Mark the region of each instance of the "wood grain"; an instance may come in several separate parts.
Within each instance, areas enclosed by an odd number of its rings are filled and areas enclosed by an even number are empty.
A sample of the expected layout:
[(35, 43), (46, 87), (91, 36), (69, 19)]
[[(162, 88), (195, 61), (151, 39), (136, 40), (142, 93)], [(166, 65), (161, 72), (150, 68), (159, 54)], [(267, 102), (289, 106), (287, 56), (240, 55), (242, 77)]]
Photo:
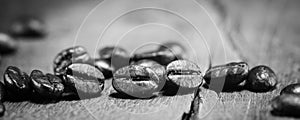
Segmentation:
[[(299, 72), (300, 68), (299, 61), (299, 46), (297, 30), (298, 22), (286, 18), (291, 17), (297, 18), (300, 16), (294, 12), (298, 10), (297, 2), (293, 1), (286, 3), (276, 0), (271, 2), (263, 1), (263, 4), (259, 1), (249, 2), (244, 1), (240, 2), (233, 0), (227, 0), (221, 3), (226, 11), (226, 15), (220, 15), (219, 11), (213, 6), (217, 3), (206, 3), (199, 0), (205, 6), (215, 19), (218, 26), (221, 30), (225, 39), (224, 43), (220, 42), (220, 38), (216, 34), (216, 30), (208, 20), (206, 15), (201, 14), (196, 16), (192, 9), (188, 12), (187, 16), (194, 19), (200, 19), (198, 26), (204, 27), (210, 50), (213, 54), (213, 65), (234, 61), (247, 60), (251, 66), (262, 64), (270, 65), (278, 75), (280, 82), (279, 88), (274, 91), (266, 93), (254, 93), (247, 91), (228, 93), (221, 93), (221, 99), (218, 103), (216, 93), (209, 91), (203, 92), (204, 99), (204, 103), (200, 112), (205, 119), (213, 120), (218, 119), (240, 120), (257, 119), (294, 119), (270, 115), (268, 103), (274, 96), (278, 95), (281, 89), (286, 85), (292, 83), (299, 82)], [(39, 15), (45, 19), (49, 28), (49, 35), (45, 38), (32, 40), (30, 38), (18, 40), (19, 48), (16, 54), (7, 56), (3, 56), (0, 66), (0, 76), (8, 65), (14, 65), (29, 73), (32, 69), (40, 69), (46, 72), (52, 72), (52, 62), (54, 57), (60, 50), (73, 45), (82, 45), (86, 47), (92, 56), (97, 57), (96, 50), (103, 46), (117, 44), (120, 35), (136, 24), (145, 21), (145, 18), (137, 16), (124, 19), (113, 28), (109, 32), (103, 39), (99, 46), (95, 47), (98, 37), (108, 20), (105, 19), (100, 15), (103, 15), (109, 18), (116, 15), (113, 11), (109, 14), (101, 14), (86, 20), (90, 23), (83, 27), (82, 33), (77, 34), (80, 25), (91, 9), (102, 1), (91, 1), (85, 2), (81, 1), (47, 2), (32, 0), (32, 4), (25, 4), (15, 1), (11, 2), (1, 1), (3, 3), (1, 8), (6, 9), (8, 13), (1, 12), (2, 23), (1, 30), (5, 30), (10, 20), (13, 19), (15, 14), (28, 14)], [(134, 99), (123, 99), (111, 95), (115, 92), (111, 86), (111, 80), (107, 80), (105, 84), (105, 89), (102, 96), (96, 98), (76, 101), (61, 101), (57, 103), (45, 104), (39, 104), (28, 102), (4, 102), (8, 110), (2, 119), (75, 119), (126, 120), (170, 120), (179, 119), (184, 112), (188, 111), (193, 95), (191, 94), (172, 96), (164, 96), (146, 100)], [(154, 25), (137, 30), (123, 38), (123, 40), (118, 44), (132, 52), (142, 44), (146, 42), (157, 42), (161, 43), (171, 39), (179, 42), (187, 46), (191, 45), (189, 56), (198, 56), (189, 58), (197, 62), (203, 71), (207, 70), (208, 58), (207, 51), (199, 40), (199, 36), (191, 37), (187, 43), (181, 36), (164, 27)], [(184, 23), (176, 18), (173, 18), (168, 21), (175, 28), (182, 29), (185, 36), (192, 36), (193, 30)], [(125, 2), (120, 2), (116, 11), (131, 5)], [(167, 18), (172, 16), (165, 15), (162, 13), (156, 13), (164, 16), (157, 16), (149, 14), (147, 17)], [(264, 25), (267, 23), (278, 23), (271, 20), (279, 20), (280, 25), (275, 25), (281, 27), (269, 27), (274, 25)], [(22, 6), (23, 10), (15, 11), (9, 6)], [(263, 23), (265, 14), (273, 14)], [(267, 26), (263, 30), (259, 27), (263, 25)], [(172, 6), (168, 4), (169, 3), (165, 3), (161, 6)], [(75, 35), (78, 35), (78, 40), (75, 42)], [(281, 7), (282, 3), (289, 7)], [(292, 26), (293, 30), (287, 29)], [(283, 13), (286, 17), (282, 18)], [(261, 35), (265, 31), (265, 35)], [(207, 113), (211, 108), (211, 112)], [(105, 6), (108, 8), (112, 6)], [(259, 36), (266, 36), (262, 38)]]

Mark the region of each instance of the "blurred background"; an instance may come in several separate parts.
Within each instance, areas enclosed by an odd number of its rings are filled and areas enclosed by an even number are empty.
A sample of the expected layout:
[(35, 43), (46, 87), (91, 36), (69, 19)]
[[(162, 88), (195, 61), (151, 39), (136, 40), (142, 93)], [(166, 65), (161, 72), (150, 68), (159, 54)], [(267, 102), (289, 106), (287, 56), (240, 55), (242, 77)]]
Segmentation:
[[(31, 0), (27, 1), (13, 0), (0, 0), (0, 32), (7, 32), (12, 21), (21, 16), (34, 16), (44, 20), (47, 26), (48, 35), (40, 41), (31, 41), (20, 44), (19, 54), (21, 58), (29, 53), (35, 53), (42, 47), (43, 52), (29, 55), (28, 61), (22, 61), (21, 65), (30, 65), (35, 64), (39, 66), (49, 65), (54, 57), (61, 49), (74, 45), (84, 45), (92, 55), (97, 56), (97, 49), (109, 45), (118, 45), (125, 48), (131, 53), (139, 51), (141, 46), (153, 46), (145, 48), (153, 49), (157, 43), (163, 43), (167, 41), (176, 41), (185, 45), (189, 50), (188, 58), (198, 63), (202, 66), (207, 66), (208, 62), (208, 58), (210, 51), (213, 58), (213, 64), (222, 64), (225, 62), (241, 60), (254, 60), (255, 64), (272, 64), (267, 62), (268, 60), (278, 56), (276, 51), (282, 51), (298, 60), (299, 28), (299, 22), (300, 16), (298, 12), (300, 2), (296, 0), (253, 0), (249, 1), (245, 0), (203, 0), (191, 1), (169, 0), (157, 1), (133, 0), (119, 1), (113, 0), (105, 1), (89, 0), (85, 1), (79, 0), (55, 1), (41, 0)], [(50, 70), (52, 66), (48, 66), (47, 69)], [(44, 51), (49, 54), (46, 57)], [(31, 60), (33, 59), (42, 59), (40, 60)], [(29, 61), (35, 61), (31, 64)]]

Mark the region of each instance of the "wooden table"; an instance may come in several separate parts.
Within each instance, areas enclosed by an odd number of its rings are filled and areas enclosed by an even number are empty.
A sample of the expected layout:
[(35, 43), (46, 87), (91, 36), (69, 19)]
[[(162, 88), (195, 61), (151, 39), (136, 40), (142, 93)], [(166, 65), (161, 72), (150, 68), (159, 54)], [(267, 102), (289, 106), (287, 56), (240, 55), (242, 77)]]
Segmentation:
[[(280, 83), (279, 88), (271, 92), (265, 93), (255, 93), (247, 91), (228, 93), (221, 93), (221, 100), (216, 103), (216, 93), (211, 91), (204, 95), (203, 114), (212, 107), (212, 111), (203, 119), (234, 119), (238, 120), (245, 119), (293, 119), (282, 117), (272, 116), (269, 112), (268, 102), (277, 95), (284, 86), (291, 83), (299, 82), (300, 61), (299, 52), (300, 46), (298, 33), (299, 29), (298, 1), (281, 2), (280, 0), (259, 2), (227, 0), (222, 2), (199, 1), (210, 15), (210, 20), (205, 11), (193, 12), (199, 9), (187, 9), (184, 15), (193, 22), (198, 21), (194, 25), (203, 33), (213, 58), (212, 63), (216, 65), (232, 61), (247, 61), (251, 67), (260, 64), (265, 64), (273, 68), (277, 73)], [(9, 22), (13, 19), (14, 15), (31, 14), (38, 15), (47, 22), (49, 33), (47, 37), (39, 39), (22, 38), (18, 39), (19, 47), (18, 52), (13, 55), (3, 56), (0, 66), (0, 76), (8, 65), (14, 65), (29, 73), (34, 69), (38, 69), (52, 73), (52, 62), (56, 54), (65, 48), (75, 45), (81, 45), (87, 48), (92, 57), (97, 57), (97, 49), (109, 45), (118, 45), (124, 47), (131, 53), (144, 44), (148, 44), (152, 50), (154, 43), (162, 43), (169, 40), (175, 40), (187, 46), (189, 59), (197, 63), (204, 72), (207, 68), (209, 55), (203, 38), (197, 36), (195, 30), (185, 22), (166, 12), (159, 12), (159, 10), (148, 9), (141, 13), (129, 15), (117, 22), (106, 31), (98, 43), (100, 34), (108, 23), (119, 13), (114, 11), (125, 10), (136, 5), (120, 1), (116, 4), (112, 2), (96, 10), (92, 14), (93, 8), (102, 1), (45, 1), (31, 0), (31, 2), (10, 1), (1, 1), (0, 8), (4, 8), (0, 13), (1, 22), (0, 30), (5, 31)], [(125, 120), (129, 119), (138, 120), (170, 120), (179, 119), (183, 113), (188, 111), (193, 94), (170, 96), (164, 96), (146, 100), (120, 98), (110, 95), (115, 92), (111, 85), (111, 80), (106, 80), (105, 89), (100, 97), (76, 101), (61, 101), (57, 103), (45, 104), (39, 104), (28, 102), (4, 102), (7, 111), (3, 119), (76, 119)], [(164, 24), (151, 23), (132, 30), (123, 37), (121, 36), (136, 25), (148, 23), (150, 19)], [(172, 9), (179, 8), (185, 5), (182, 3), (169, 5), (168, 3), (158, 5)], [(185, 36), (187, 40), (171, 28), (163, 25), (169, 25)], [(140, 3), (147, 4), (151, 7), (151, 3)], [(13, 10), (16, 6), (19, 10)], [(85, 19), (88, 14), (92, 15)], [(215, 23), (211, 23), (211, 18)], [(154, 1), (153, 5), (157, 5)], [(222, 39), (219, 35), (220, 31)]]

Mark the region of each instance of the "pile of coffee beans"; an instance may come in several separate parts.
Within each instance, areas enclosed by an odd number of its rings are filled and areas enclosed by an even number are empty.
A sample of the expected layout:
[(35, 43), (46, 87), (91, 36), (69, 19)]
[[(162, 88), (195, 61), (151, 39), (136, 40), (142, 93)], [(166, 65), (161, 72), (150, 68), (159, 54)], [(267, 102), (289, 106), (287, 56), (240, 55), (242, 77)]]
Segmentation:
[(249, 71), (249, 67), (247, 63), (243, 62), (232, 62), (227, 64), (216, 66), (209, 68), (204, 76), (205, 83), (204, 87), (217, 91), (233, 91), (245, 89), (254, 92), (267, 92), (272, 90), (275, 89), (278, 82), (277, 77), (273, 70), (267, 66), (261, 65), (257, 66), (253, 68)]
[(299, 112), (300, 110), (300, 83), (295, 83), (297, 84), (291, 84), (282, 89), (279, 96), (276, 97), (270, 102), (272, 109), (271, 113), (278, 116), (282, 116), (297, 117), (299, 118), (300, 116)]

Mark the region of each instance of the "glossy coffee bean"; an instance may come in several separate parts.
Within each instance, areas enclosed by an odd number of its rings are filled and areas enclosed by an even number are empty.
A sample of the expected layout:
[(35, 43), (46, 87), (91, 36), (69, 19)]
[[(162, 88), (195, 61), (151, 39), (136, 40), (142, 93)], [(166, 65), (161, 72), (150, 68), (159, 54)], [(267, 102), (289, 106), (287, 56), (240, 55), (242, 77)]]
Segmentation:
[(296, 117), (300, 117), (299, 110), (300, 112), (300, 96), (298, 95), (288, 94), (284, 94), (279, 96), (278, 96), (274, 98), (271, 102), (272, 111), (270, 112), (274, 115), (283, 116)]
[(248, 77), (246, 81), (246, 88), (251, 91), (256, 92), (265, 92), (270, 91), (276, 88), (276, 86), (278, 82), (277, 77), (273, 70), (270, 68), (266, 66), (262, 65), (254, 67), (250, 71)]
[(30, 37), (41, 37), (46, 35), (46, 27), (45, 23), (41, 20), (37, 18), (26, 16), (19, 18), (12, 23), (11, 25), (10, 32), (13, 36)]
[(14, 52), (17, 50), (17, 46), (16, 42), (13, 38), (8, 35), (4, 33), (0, 33), (0, 54), (6, 54)]
[(31, 73), (30, 77), (33, 88), (36, 93), (38, 93), (38, 95), (43, 96), (49, 98), (57, 98), (61, 97), (62, 92), (63, 94), (64, 89), (64, 85), (62, 84), (62, 80), (58, 77), (54, 75), (50, 74), (45, 74), (39, 70), (33, 70)]
[(104, 59), (108, 61), (112, 66), (113, 67), (116, 69), (118, 69), (125, 66), (129, 65), (129, 60), (130, 58), (128, 52), (124, 49), (120, 47), (116, 46), (107, 46), (109, 47), (105, 47), (99, 50), (99, 53), (100, 59)]
[(195, 88), (201, 84), (202, 84), (203, 80), (203, 78), (201, 72), (200, 67), (198, 66), (194, 63), (190, 61), (184, 60), (176, 60), (178, 61), (174, 61), (169, 64), (168, 65), (166, 69), (166, 75), (169, 81), (170, 81), (181, 87), (186, 88)]
[(210, 89), (218, 91), (226, 91), (230, 89), (234, 89), (241, 83), (245, 80), (246, 80), (249, 70), (248, 64), (244, 62), (232, 62), (227, 64), (215, 66), (208, 69), (204, 76), (204, 81), (205, 79), (206, 84), (208, 84), (209, 88)]
[(114, 89), (119, 93), (127, 95), (132, 97), (139, 98), (149, 98), (155, 96), (158, 91), (162, 88), (163, 85), (160, 80), (158, 75), (152, 70), (148, 67), (141, 66), (135, 65), (131, 65), (119, 69), (114, 73), (112, 83)]
[(173, 61), (183, 58), (180, 56), (175, 54), (169, 49), (162, 49), (160, 50), (147, 52), (133, 55), (133, 58), (132, 56), (131, 61), (137, 61), (145, 59), (153, 60), (157, 62), (162, 65), (167, 65)]
[(105, 47), (99, 50), (99, 55), (101, 59), (104, 59), (111, 60), (111, 58), (116, 57), (121, 57), (128, 58), (129, 55), (127, 51), (124, 49), (120, 47), (116, 46), (107, 46), (109, 47)]
[(73, 63), (87, 63), (91, 61), (91, 59), (85, 48), (81, 46), (75, 46), (66, 49), (62, 51), (55, 57), (54, 62), (54, 67), (53, 65), (54, 70), (54, 74), (60, 76), (65, 74), (66, 67), (72, 64)]
[(174, 54), (179, 58), (184, 58), (183, 56), (187, 54), (186, 48), (181, 44), (177, 42), (171, 41), (173, 42), (168, 42), (161, 44), (161, 45), (158, 49), (158, 51), (171, 50), (173, 54)]
[(300, 97), (300, 83), (295, 83), (297, 84), (291, 84), (282, 89), (282, 92), (281, 90), (280, 95), (286, 94), (290, 94), (299, 95)]
[(12, 66), (8, 66), (4, 74), (4, 80), (5, 88), (9, 91), (10, 91), (14, 94), (20, 97), (17, 98), (29, 96), (32, 91), (30, 84), (30, 79), (28, 75), (24, 72), (22, 72), (19, 68)]
[(145, 66), (143, 67), (148, 67), (154, 71), (159, 77), (162, 81), (165, 81), (165, 76), (164, 76), (166, 72), (166, 71), (165, 67), (156, 62), (152, 60), (150, 60), (144, 59), (146, 60), (141, 60), (136, 62), (135, 64), (134, 62), (134, 65)]
[(88, 98), (96, 97), (101, 95), (101, 93), (104, 88), (104, 76), (101, 71), (100, 71), (95, 67), (88, 64), (74, 63), (76, 64), (72, 64), (66, 68), (66, 75), (64, 76), (64, 80), (65, 86), (71, 88), (72, 91), (70, 92), (75, 92), (79, 97), (83, 99)]
[(105, 78), (106, 79), (111, 78), (113, 75), (114, 68), (113, 68), (108, 60), (102, 59), (95, 59), (94, 63), (94, 67), (95, 65), (97, 69), (98, 68), (103, 74)]

